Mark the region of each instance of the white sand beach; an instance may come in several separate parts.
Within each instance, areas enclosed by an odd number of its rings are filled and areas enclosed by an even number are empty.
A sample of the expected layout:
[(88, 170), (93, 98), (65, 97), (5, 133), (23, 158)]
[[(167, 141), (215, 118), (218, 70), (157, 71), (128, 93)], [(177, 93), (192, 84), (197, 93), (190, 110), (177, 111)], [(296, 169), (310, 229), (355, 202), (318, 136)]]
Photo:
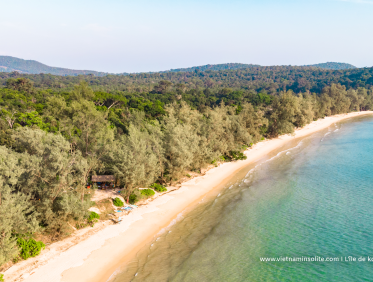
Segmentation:
[(181, 188), (170, 192), (157, 198), (146, 205), (141, 206), (125, 216), (121, 224), (99, 223), (93, 228), (88, 228), (80, 230), (65, 240), (49, 245), (38, 257), (32, 258), (14, 265), (5, 272), (5, 281), (50, 282), (83, 282), (87, 281), (94, 282), (100, 282), (107, 281), (118, 268), (133, 257), (142, 246), (154, 238), (161, 230), (169, 225), (177, 218), (179, 214), (198, 203), (205, 195), (227, 184), (236, 173), (292, 140), (303, 137), (326, 128), (339, 121), (358, 116), (373, 114), (373, 110), (333, 116), (315, 121), (301, 129), (296, 130), (294, 135), (284, 135), (277, 138), (260, 142), (245, 152), (248, 160), (225, 163), (208, 171), (204, 176), (194, 178), (182, 184)]

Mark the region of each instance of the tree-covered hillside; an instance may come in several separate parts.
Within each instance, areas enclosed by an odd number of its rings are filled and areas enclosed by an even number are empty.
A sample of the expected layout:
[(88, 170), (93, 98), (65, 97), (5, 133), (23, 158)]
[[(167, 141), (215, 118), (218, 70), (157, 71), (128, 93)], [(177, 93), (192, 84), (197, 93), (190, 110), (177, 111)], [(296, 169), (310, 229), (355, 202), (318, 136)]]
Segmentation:
[(60, 91), (71, 90), (73, 86), (82, 80), (86, 81), (94, 90), (107, 91), (121, 91), (131, 93), (140, 93), (140, 95), (147, 93), (165, 91), (158, 89), (160, 81), (168, 81), (169, 84), (160, 87), (166, 87), (166, 90), (183, 93), (207, 89), (214, 92), (227, 88), (234, 90), (242, 90), (256, 92), (267, 93), (273, 95), (282, 91), (292, 90), (296, 93), (308, 91), (320, 94), (323, 88), (332, 83), (341, 84), (348, 88), (369, 87), (373, 86), (373, 68), (361, 68), (342, 70), (327, 70), (319, 68), (304, 67), (280, 66), (278, 67), (254, 67), (245, 69), (214, 71), (173, 72), (161, 73), (145, 73), (126, 75), (109, 75), (102, 77), (96, 77), (88, 75), (84, 76), (69, 76), (63, 77), (44, 74), (36, 75), (32, 75), (9, 73), (0, 73), (0, 85), (5, 86), (8, 79), (14, 77), (22, 77), (27, 78), (34, 82), (34, 86), (41, 89), (54, 89)]
[(37, 74), (44, 73), (63, 76), (68, 75), (86, 75), (91, 74), (97, 76), (102, 76), (107, 75), (107, 73), (94, 71), (84, 70), (75, 70), (55, 67), (51, 67), (36, 61), (32, 60), (25, 60), (9, 56), (0, 56), (0, 71), (7, 72), (11, 72), (16, 71), (22, 73), (33, 74)]
[(355, 69), (356, 67), (350, 64), (345, 63), (327, 62), (328, 63), (323, 63), (311, 65), (309, 65), (307, 66), (320, 68), (324, 69), (339, 70), (351, 69)]
[(172, 69), (167, 71), (162, 71), (165, 72), (186, 72), (201, 71), (205, 71), (209, 70), (213, 71), (226, 70), (245, 69), (246, 68), (259, 67), (259, 65), (248, 64), (234, 63), (228, 63), (224, 64), (217, 64), (198, 66), (187, 68)]
[[(9, 56), (0, 56), (0, 72), (16, 72), (26, 74), (49, 74), (61, 76), (91, 75), (100, 77), (108, 75), (108, 73), (88, 70), (77, 70), (55, 67), (51, 67), (33, 60), (25, 60)], [(236, 70), (258, 68), (268, 69), (269, 68), (286, 68), (287, 66), (272, 66), (264, 67), (259, 65), (235, 63), (228, 63), (224, 64), (212, 64), (187, 68), (171, 69), (171, 70), (156, 72), (133, 74), (131, 75), (150, 75), (177, 72), (197, 72), (215, 71)], [(352, 69), (357, 67), (349, 64), (329, 62), (320, 64), (305, 66), (303, 67), (314, 67), (323, 69), (338, 70)], [(116, 75), (122, 76), (126, 76), (130, 74), (125, 72)], [(291, 68), (298, 68), (295, 66), (289, 66)]]

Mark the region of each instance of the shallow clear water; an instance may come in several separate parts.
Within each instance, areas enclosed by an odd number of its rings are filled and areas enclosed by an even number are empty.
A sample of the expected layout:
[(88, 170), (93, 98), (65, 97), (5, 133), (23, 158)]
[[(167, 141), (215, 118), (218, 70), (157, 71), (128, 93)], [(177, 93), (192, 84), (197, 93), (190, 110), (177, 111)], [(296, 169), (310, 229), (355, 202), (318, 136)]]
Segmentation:
[[(354, 119), (332, 126), (327, 130), (315, 134), (302, 140), (297, 146), (266, 161), (249, 172), (245, 178), (229, 185), (215, 199), (201, 202), (196, 209), (180, 217), (178, 221), (142, 250), (134, 260), (113, 280), (117, 282), (129, 281), (373, 281), (373, 261), (346, 261), (349, 255), (356, 258), (373, 256), (373, 118), (366, 117)], [(263, 262), (259, 258), (300, 257), (335, 258), (339, 260), (331, 262), (313, 261), (301, 261), (295, 262), (285, 261)]]

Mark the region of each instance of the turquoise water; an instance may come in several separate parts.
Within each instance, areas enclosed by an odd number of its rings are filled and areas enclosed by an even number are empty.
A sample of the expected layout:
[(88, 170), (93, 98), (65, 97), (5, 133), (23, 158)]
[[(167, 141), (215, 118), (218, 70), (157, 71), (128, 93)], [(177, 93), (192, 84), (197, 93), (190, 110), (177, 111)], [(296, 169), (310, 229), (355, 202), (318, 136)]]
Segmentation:
[[(126, 266), (113, 281), (369, 281), (373, 281), (373, 261), (358, 261), (361, 256), (367, 260), (373, 253), (373, 118), (366, 117), (354, 119), (338, 124), (304, 139), (293, 147), (264, 162), (248, 173), (245, 178), (232, 183), (216, 198), (202, 203), (194, 210), (186, 214), (139, 253), (136, 259)], [(264, 257), (271, 258), (287, 257), (322, 258), (331, 258), (338, 261), (300, 261), (296, 262), (284, 261), (264, 262), (259, 259)], [(354, 257), (357, 261), (346, 261), (349, 256)]]

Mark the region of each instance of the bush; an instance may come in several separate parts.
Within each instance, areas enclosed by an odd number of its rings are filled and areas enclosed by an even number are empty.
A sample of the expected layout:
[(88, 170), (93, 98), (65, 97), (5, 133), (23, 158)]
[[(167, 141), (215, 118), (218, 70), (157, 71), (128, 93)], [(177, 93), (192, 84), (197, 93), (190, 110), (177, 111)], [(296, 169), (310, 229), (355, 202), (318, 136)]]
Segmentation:
[(222, 161), (227, 161), (226, 157), (227, 159), (227, 156), (223, 156), (223, 155), (218, 158)]
[(129, 197), (129, 202), (130, 204), (134, 204), (139, 200), (137, 195), (134, 193), (132, 193)]
[(143, 189), (141, 190), (140, 190), (142, 195), (143, 195), (148, 198), (154, 195), (155, 194), (154, 190), (150, 189)]
[[(146, 199), (154, 195), (156, 193), (151, 189), (135, 189), (131, 194), (129, 197), (129, 202), (130, 204), (134, 204), (139, 201), (143, 199)], [(167, 189), (162, 186), (162, 185), (156, 184), (158, 185), (164, 189), (167, 190)], [(152, 188), (154, 185), (153, 183)]]
[(187, 177), (190, 178), (191, 178), (191, 175), (190, 174), (186, 174)]
[(237, 151), (230, 151), (230, 154), (233, 160), (246, 160), (247, 158), (248, 157), (241, 152)]
[(100, 215), (95, 212), (91, 211), (89, 217), (88, 216), (88, 221), (91, 222), (95, 221), (95, 219), (99, 219), (100, 217)]
[(0, 274), (0, 282), (4, 282), (4, 277), (3, 279), (4, 275), (2, 274)]
[(229, 155), (225, 155), (224, 157), (225, 161), (230, 162), (228, 161), (239, 160), (246, 160), (247, 158), (248, 157), (241, 152), (239, 151), (231, 151), (230, 150)]
[(117, 198), (113, 199), (113, 204), (118, 207), (122, 207), (124, 204), (121, 200), (120, 198), (116, 197)]
[(165, 188), (166, 187), (162, 185), (157, 183), (155, 183), (151, 185), (151, 189), (152, 188), (158, 192), (165, 192), (168, 190)]
[[(128, 200), (130, 204), (134, 204), (139, 201), (142, 197), (141, 193), (140, 193), (139, 189), (135, 189), (129, 196)], [(124, 189), (123, 189), (120, 194), (121, 194), (126, 201), (127, 201), (128, 193), (128, 191)]]
[(44, 249), (45, 249), (45, 245), (43, 242), (32, 239), (27, 240), (22, 238), (18, 238), (17, 243), (21, 250), (20, 251), (20, 256), (25, 260), (29, 258), (30, 257), (34, 257), (40, 254), (41, 250)]

